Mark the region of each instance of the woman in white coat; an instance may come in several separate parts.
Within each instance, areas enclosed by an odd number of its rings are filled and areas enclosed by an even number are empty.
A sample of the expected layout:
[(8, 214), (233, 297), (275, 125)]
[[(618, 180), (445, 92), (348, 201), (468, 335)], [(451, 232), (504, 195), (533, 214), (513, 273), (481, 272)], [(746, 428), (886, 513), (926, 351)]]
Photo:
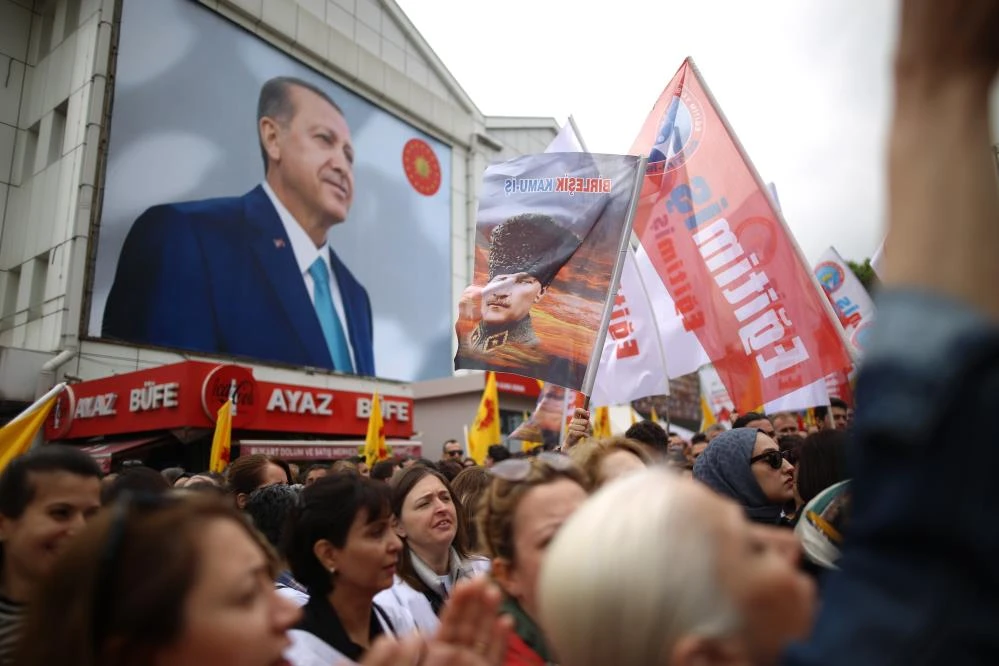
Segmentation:
[(304, 489), (300, 505), (291, 514), (284, 542), (286, 555), (295, 578), (309, 590), (309, 600), (303, 609), (303, 618), (290, 633), (293, 643), (285, 657), (296, 666), (327, 665), (348, 659), (358, 663), (379, 636), (404, 636), (416, 631), (412, 618), (402, 607), (382, 608), (374, 602), (375, 596), (392, 585), (403, 544), (393, 530), (389, 488), (385, 485), (354, 474), (340, 474), (321, 479)]
[(421, 633), (432, 634), (439, 625), (438, 617), (459, 579), (474, 577), (489, 570), (488, 559), (468, 555), (467, 530), (459, 501), (445, 477), (434, 468), (424, 465), (414, 465), (398, 476), (392, 483), (392, 507), (396, 522), (396, 532), (403, 542), (398, 574), (392, 587), (376, 597), (376, 601), (383, 609), (399, 608), (401, 612), (412, 616)]

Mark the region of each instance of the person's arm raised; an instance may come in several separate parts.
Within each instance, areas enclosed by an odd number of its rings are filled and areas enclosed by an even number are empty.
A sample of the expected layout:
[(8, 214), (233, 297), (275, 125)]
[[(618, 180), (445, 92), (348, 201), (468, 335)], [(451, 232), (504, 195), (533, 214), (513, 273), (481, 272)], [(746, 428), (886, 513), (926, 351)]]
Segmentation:
[(907, 0), (902, 3), (900, 37), (895, 64), (895, 108), (889, 146), (889, 234), (886, 252), (886, 284), (926, 289), (971, 304), (994, 320), (999, 319), (999, 263), (999, 199), (988, 114), (988, 93), (999, 69), (999, 1), (943, 2), (939, 0)]

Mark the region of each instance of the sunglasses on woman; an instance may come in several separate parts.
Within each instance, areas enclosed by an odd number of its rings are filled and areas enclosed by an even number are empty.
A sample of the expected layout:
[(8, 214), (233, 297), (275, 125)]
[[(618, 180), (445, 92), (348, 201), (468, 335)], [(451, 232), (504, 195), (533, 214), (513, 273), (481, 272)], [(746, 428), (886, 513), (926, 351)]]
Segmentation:
[(530, 474), (532, 467), (532, 459), (549, 466), (557, 471), (565, 471), (575, 466), (569, 457), (555, 452), (545, 451), (532, 458), (513, 458), (497, 463), (487, 470), (490, 475), (510, 482), (520, 482), (526, 480)]
[(776, 449), (770, 449), (762, 454), (750, 458), (749, 463), (751, 465), (759, 461), (764, 461), (772, 468), (776, 470), (781, 468), (784, 460), (786, 460), (793, 465), (794, 463), (792, 459), (795, 457), (793, 452), (789, 450), (783, 452)]

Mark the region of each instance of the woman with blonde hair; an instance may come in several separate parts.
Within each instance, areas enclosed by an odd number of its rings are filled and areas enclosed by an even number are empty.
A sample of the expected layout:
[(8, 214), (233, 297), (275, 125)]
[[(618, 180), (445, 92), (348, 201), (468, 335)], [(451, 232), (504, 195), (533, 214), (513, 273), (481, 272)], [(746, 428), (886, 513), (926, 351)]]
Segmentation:
[(585, 440), (571, 449), (568, 455), (584, 473), (592, 489), (599, 488), (609, 481), (632, 472), (644, 469), (652, 463), (652, 456), (644, 445), (632, 439), (620, 436), (593, 440)]
[(539, 579), (540, 621), (563, 663), (575, 666), (651, 666), (713, 664), (774, 664), (786, 643), (807, 636), (815, 605), (815, 584), (795, 566), (801, 554), (791, 531), (749, 522), (735, 503), (667, 468), (654, 468), (611, 482), (572, 516), (551, 544)]
[(538, 600), (537, 581), (548, 544), (564, 523), (587, 498), (586, 479), (568, 457), (553, 453), (543, 453), (534, 458), (511, 459), (495, 464), (488, 472), (494, 477), (481, 502), (478, 514), (479, 538), (484, 551), (492, 558), (491, 575), (506, 596), (500, 610), (514, 619), (514, 630), (511, 635), (504, 664), (508, 666), (538, 666), (555, 661), (538, 623)]

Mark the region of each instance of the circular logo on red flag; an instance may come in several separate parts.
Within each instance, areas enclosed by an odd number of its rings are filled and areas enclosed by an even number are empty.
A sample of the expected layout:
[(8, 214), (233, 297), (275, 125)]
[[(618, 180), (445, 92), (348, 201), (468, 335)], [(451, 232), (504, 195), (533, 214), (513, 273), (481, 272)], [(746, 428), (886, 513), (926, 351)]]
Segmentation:
[(223, 404), (232, 397), (235, 405), (232, 421), (232, 428), (242, 428), (252, 422), (258, 408), (258, 402), (256, 394), (256, 383), (249, 368), (233, 365), (219, 365), (209, 372), (204, 381), (202, 389), (202, 406), (210, 421), (214, 423)]
[(402, 157), (404, 169), (409, 182), (416, 191), (426, 196), (431, 196), (437, 193), (440, 188), (442, 179), (440, 162), (428, 143), (420, 139), (411, 139), (405, 144)]

